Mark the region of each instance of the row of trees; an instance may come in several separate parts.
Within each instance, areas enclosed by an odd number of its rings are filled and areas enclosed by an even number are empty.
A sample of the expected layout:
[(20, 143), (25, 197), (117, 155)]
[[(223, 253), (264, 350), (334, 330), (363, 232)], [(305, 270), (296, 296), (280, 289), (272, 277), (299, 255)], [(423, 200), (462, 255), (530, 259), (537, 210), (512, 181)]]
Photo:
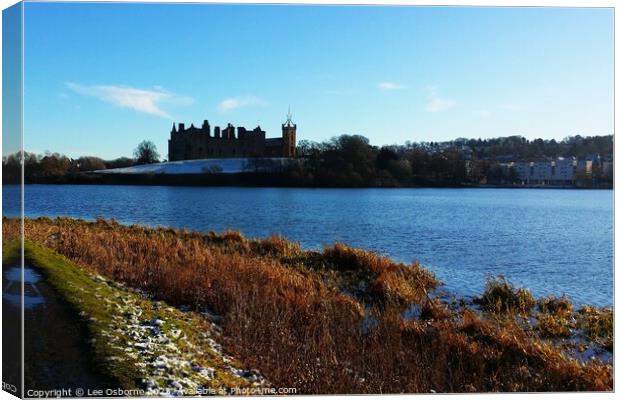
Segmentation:
[[(28, 152), (24, 152), (24, 177), (26, 182), (52, 182), (66, 179), (70, 175), (84, 172), (107, 169), (127, 167), (135, 165), (159, 162), (159, 155), (155, 146), (152, 142), (145, 140), (138, 145), (134, 151), (134, 158), (122, 157), (111, 160), (104, 160), (98, 157), (86, 156), (72, 159), (62, 154), (48, 152), (42, 155)], [(20, 155), (16, 153), (3, 157), (3, 183), (20, 183), (21, 174)]]
[(419, 148), (408, 148), (404, 146), (386, 146), (379, 148), (370, 144), (366, 137), (355, 135), (343, 135), (322, 143), (300, 141), (298, 148), (298, 156), (303, 160), (292, 168), (291, 175), (305, 185), (328, 186), (406, 186), (414, 184), (423, 185), (454, 185), (476, 183), (481, 179), (482, 170), (472, 169), (471, 164), (465, 160), (462, 152), (453, 149), (432, 153)]
[(579, 135), (566, 137), (561, 141), (541, 139), (529, 140), (521, 136), (514, 136), (486, 139), (470, 139), (460, 138), (452, 141), (442, 142), (423, 142), (417, 143), (407, 142), (404, 147), (409, 149), (420, 148), (428, 152), (435, 152), (451, 148), (468, 149), (472, 151), (478, 159), (493, 159), (499, 157), (511, 156), (515, 159), (528, 159), (532, 160), (547, 157), (553, 158), (574, 156), (580, 158), (592, 154), (613, 154), (613, 135), (583, 137)]
[[(343, 135), (324, 142), (299, 141), (297, 151), (299, 162), (293, 163), (290, 169), (284, 172), (286, 184), (301, 186), (346, 187), (373, 187), (422, 185), (426, 186), (467, 185), (486, 182), (503, 184), (517, 182), (516, 170), (502, 168), (497, 161), (498, 156), (515, 159), (538, 159), (546, 157), (573, 156), (582, 157), (587, 154), (613, 154), (613, 136), (584, 137), (578, 136), (567, 138), (560, 142), (539, 139), (530, 141), (518, 136), (485, 140), (462, 139), (446, 142), (425, 142), (379, 147), (371, 145), (366, 137), (355, 135)], [(89, 171), (158, 162), (160, 157), (154, 144), (144, 140), (134, 151), (134, 158), (124, 158), (108, 161), (95, 157), (81, 157), (77, 159), (70, 159), (59, 153), (41, 155), (24, 153), (25, 178), (27, 182), (43, 182), (66, 181), (67, 177)], [(3, 159), (4, 182), (19, 182), (20, 172), (19, 158), (14, 154)]]
[[(322, 143), (300, 141), (297, 155), (305, 161), (297, 165), (292, 172), (297, 180), (307, 185), (328, 186), (357, 186), (466, 185), (484, 183), (510, 184), (518, 181), (517, 170), (500, 166), (498, 161), (536, 160), (545, 158), (568, 157), (574, 156), (579, 158), (595, 154), (607, 156), (613, 155), (613, 136), (568, 137), (561, 141), (537, 139), (531, 141), (519, 136), (490, 139), (461, 139), (445, 142), (425, 142), (379, 147), (371, 146), (365, 137), (344, 135)], [(594, 165), (592, 176), (602, 181), (610, 177), (603, 177), (599, 167)]]

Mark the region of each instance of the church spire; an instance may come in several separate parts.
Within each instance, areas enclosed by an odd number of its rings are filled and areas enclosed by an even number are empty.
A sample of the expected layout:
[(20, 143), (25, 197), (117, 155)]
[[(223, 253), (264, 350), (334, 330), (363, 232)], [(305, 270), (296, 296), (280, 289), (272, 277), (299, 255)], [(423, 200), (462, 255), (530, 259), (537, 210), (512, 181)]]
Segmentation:
[(172, 132), (176, 132), (176, 125), (173, 121), (173, 125)]
[(287, 119), (284, 125), (289, 127), (294, 125), (294, 123), (292, 121), (292, 116), (290, 106), (289, 104), (287, 115)]

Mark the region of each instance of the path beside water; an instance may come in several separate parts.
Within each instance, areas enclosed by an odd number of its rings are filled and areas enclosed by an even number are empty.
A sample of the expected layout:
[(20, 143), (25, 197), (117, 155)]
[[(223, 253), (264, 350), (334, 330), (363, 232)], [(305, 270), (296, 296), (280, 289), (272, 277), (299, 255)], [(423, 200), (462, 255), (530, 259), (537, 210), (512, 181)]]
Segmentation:
[[(25, 390), (28, 397), (28, 390), (42, 390), (71, 389), (74, 396), (76, 388), (92, 389), (115, 388), (119, 386), (113, 380), (99, 371), (94, 364), (87, 328), (75, 310), (62, 300), (36, 267), (27, 265), (24, 270), (24, 354)], [(3, 265), (3, 311), (10, 316), (18, 316), (10, 320), (12, 324), (19, 323), (21, 274), (20, 265), (12, 264)], [(21, 351), (17, 341), (11, 346), (15, 351), (11, 351), (12, 357), (18, 356)]]

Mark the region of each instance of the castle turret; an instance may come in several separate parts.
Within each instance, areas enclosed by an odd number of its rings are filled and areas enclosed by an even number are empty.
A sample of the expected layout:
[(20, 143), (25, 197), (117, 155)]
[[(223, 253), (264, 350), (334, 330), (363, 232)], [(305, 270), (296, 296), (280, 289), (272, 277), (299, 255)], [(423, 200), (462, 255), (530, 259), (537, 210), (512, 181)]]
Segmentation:
[(209, 122), (208, 120), (204, 120), (202, 126), (203, 133), (210, 137), (210, 127)]
[(227, 126), (222, 132), (222, 134), (223, 138), (228, 139), (235, 139), (235, 127), (230, 123), (229, 122)]
[(282, 126), (282, 157), (295, 157), (296, 151), (296, 125), (292, 121), (292, 116), (289, 108), (286, 122)]
[(176, 125), (173, 121), (173, 126), (171, 132), (171, 137), (168, 142), (168, 155), (169, 161), (175, 161), (176, 153), (175, 155), (174, 146), (174, 142), (177, 138), (177, 132)]

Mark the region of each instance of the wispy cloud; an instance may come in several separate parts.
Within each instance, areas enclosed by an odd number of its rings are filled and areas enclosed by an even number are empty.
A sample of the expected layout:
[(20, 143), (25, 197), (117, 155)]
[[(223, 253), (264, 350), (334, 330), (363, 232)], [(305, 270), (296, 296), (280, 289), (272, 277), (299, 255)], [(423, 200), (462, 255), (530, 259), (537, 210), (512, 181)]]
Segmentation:
[(441, 97), (435, 87), (432, 86), (427, 88), (428, 92), (428, 97), (429, 101), (425, 109), (428, 112), (439, 112), (447, 110), (453, 107), (456, 103), (452, 100), (447, 98)]
[(221, 112), (228, 112), (240, 108), (250, 106), (263, 106), (267, 104), (264, 100), (258, 97), (254, 96), (241, 96), (239, 97), (235, 97), (227, 98), (221, 101), (218, 106), (218, 110)]
[(401, 84), (389, 81), (384, 81), (386, 82), (382, 82), (378, 83), (377, 87), (381, 90), (385, 91), (389, 91), (405, 89), (407, 87)]
[(65, 85), (74, 92), (83, 95), (94, 97), (102, 101), (110, 103), (123, 108), (129, 108), (136, 111), (167, 118), (172, 118), (162, 107), (162, 103), (191, 104), (194, 100), (189, 97), (177, 95), (166, 90), (159, 86), (155, 86), (151, 89), (142, 89), (128, 86), (108, 85), (84, 85), (70, 82)]

